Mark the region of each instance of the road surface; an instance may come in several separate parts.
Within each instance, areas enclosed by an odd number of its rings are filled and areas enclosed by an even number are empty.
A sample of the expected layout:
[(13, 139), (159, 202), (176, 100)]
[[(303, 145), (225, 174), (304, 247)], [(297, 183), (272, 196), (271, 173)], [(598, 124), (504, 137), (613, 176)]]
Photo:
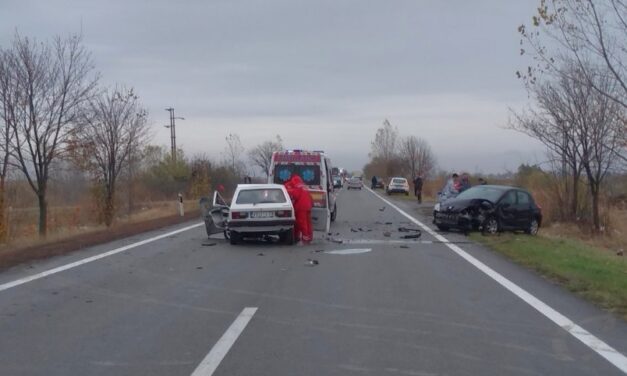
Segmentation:
[[(420, 208), (413, 202), (395, 199), (387, 203), (367, 190), (341, 192), (338, 202), (339, 214), (331, 232), (342, 244), (319, 238), (312, 246), (292, 247), (258, 242), (233, 247), (219, 237), (207, 241), (203, 227), (190, 223), (95, 247), (77, 253), (11, 269), (0, 275), (0, 375), (458, 375), (621, 375), (626, 370), (627, 324), (548, 282), (455, 233), (438, 235), (424, 231), (420, 240), (400, 240), (399, 227), (419, 228), (415, 220), (430, 226), (427, 206)], [(311, 266), (306, 259), (316, 259), (320, 264)]]

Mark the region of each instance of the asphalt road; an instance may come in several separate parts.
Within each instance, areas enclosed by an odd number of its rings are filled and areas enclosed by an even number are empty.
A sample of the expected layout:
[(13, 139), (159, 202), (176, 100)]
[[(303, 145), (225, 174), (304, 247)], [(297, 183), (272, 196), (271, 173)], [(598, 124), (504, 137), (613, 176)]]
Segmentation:
[[(418, 241), (400, 239), (399, 227), (417, 228), (416, 224), (367, 190), (342, 192), (338, 201), (339, 215), (331, 230), (334, 238), (345, 241), (341, 244), (319, 237), (312, 246), (292, 247), (260, 242), (233, 246), (218, 237), (207, 241), (202, 225), (171, 235), (167, 234), (193, 223), (152, 232), (31, 265), (21, 266), (0, 274), (0, 375), (192, 375), (261, 375), (621, 375), (622, 371), (599, 354), (597, 345), (589, 346), (575, 337), (580, 331), (567, 331), (434, 236), (425, 232)], [(618, 362), (627, 354), (627, 324), (476, 244), (469, 243), (462, 234), (442, 234), (463, 251), (569, 319), (616, 350)], [(397, 206), (430, 227), (428, 205), (421, 208), (411, 201), (395, 200)], [(364, 253), (342, 254), (326, 252), (364, 248)], [(113, 250), (107, 257), (85, 260)], [(319, 265), (308, 265), (307, 258), (319, 261)], [(140, 240), (146, 243), (122, 250)], [(49, 276), (38, 274), (53, 269)]]

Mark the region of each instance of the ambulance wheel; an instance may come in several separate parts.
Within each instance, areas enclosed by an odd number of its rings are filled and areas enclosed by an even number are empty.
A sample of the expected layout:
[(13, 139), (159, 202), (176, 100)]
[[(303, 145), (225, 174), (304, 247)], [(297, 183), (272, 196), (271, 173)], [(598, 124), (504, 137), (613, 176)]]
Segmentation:
[(240, 234), (234, 231), (230, 231), (230, 237), (229, 235), (230, 244), (233, 245), (237, 245), (239, 242), (241, 237)]
[(287, 245), (293, 245), (295, 240), (294, 228), (291, 229), (286, 231), (284, 231), (279, 234), (279, 241)]

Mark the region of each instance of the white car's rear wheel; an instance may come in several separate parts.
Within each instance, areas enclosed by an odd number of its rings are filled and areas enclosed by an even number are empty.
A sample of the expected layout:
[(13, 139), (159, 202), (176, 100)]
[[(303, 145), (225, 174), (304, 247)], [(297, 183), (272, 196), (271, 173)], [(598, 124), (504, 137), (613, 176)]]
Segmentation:
[(240, 242), (241, 238), (240, 234), (234, 231), (230, 231), (229, 238), (231, 246), (232, 245), (236, 245)]

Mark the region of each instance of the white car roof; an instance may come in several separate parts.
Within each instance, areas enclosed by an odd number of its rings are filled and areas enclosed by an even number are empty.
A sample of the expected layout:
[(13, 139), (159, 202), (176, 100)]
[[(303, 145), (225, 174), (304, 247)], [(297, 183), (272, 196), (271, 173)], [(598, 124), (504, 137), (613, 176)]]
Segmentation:
[(284, 188), (284, 186), (280, 184), (241, 184), (237, 186), (238, 191), (239, 190), (247, 190), (266, 189), (280, 189)]

